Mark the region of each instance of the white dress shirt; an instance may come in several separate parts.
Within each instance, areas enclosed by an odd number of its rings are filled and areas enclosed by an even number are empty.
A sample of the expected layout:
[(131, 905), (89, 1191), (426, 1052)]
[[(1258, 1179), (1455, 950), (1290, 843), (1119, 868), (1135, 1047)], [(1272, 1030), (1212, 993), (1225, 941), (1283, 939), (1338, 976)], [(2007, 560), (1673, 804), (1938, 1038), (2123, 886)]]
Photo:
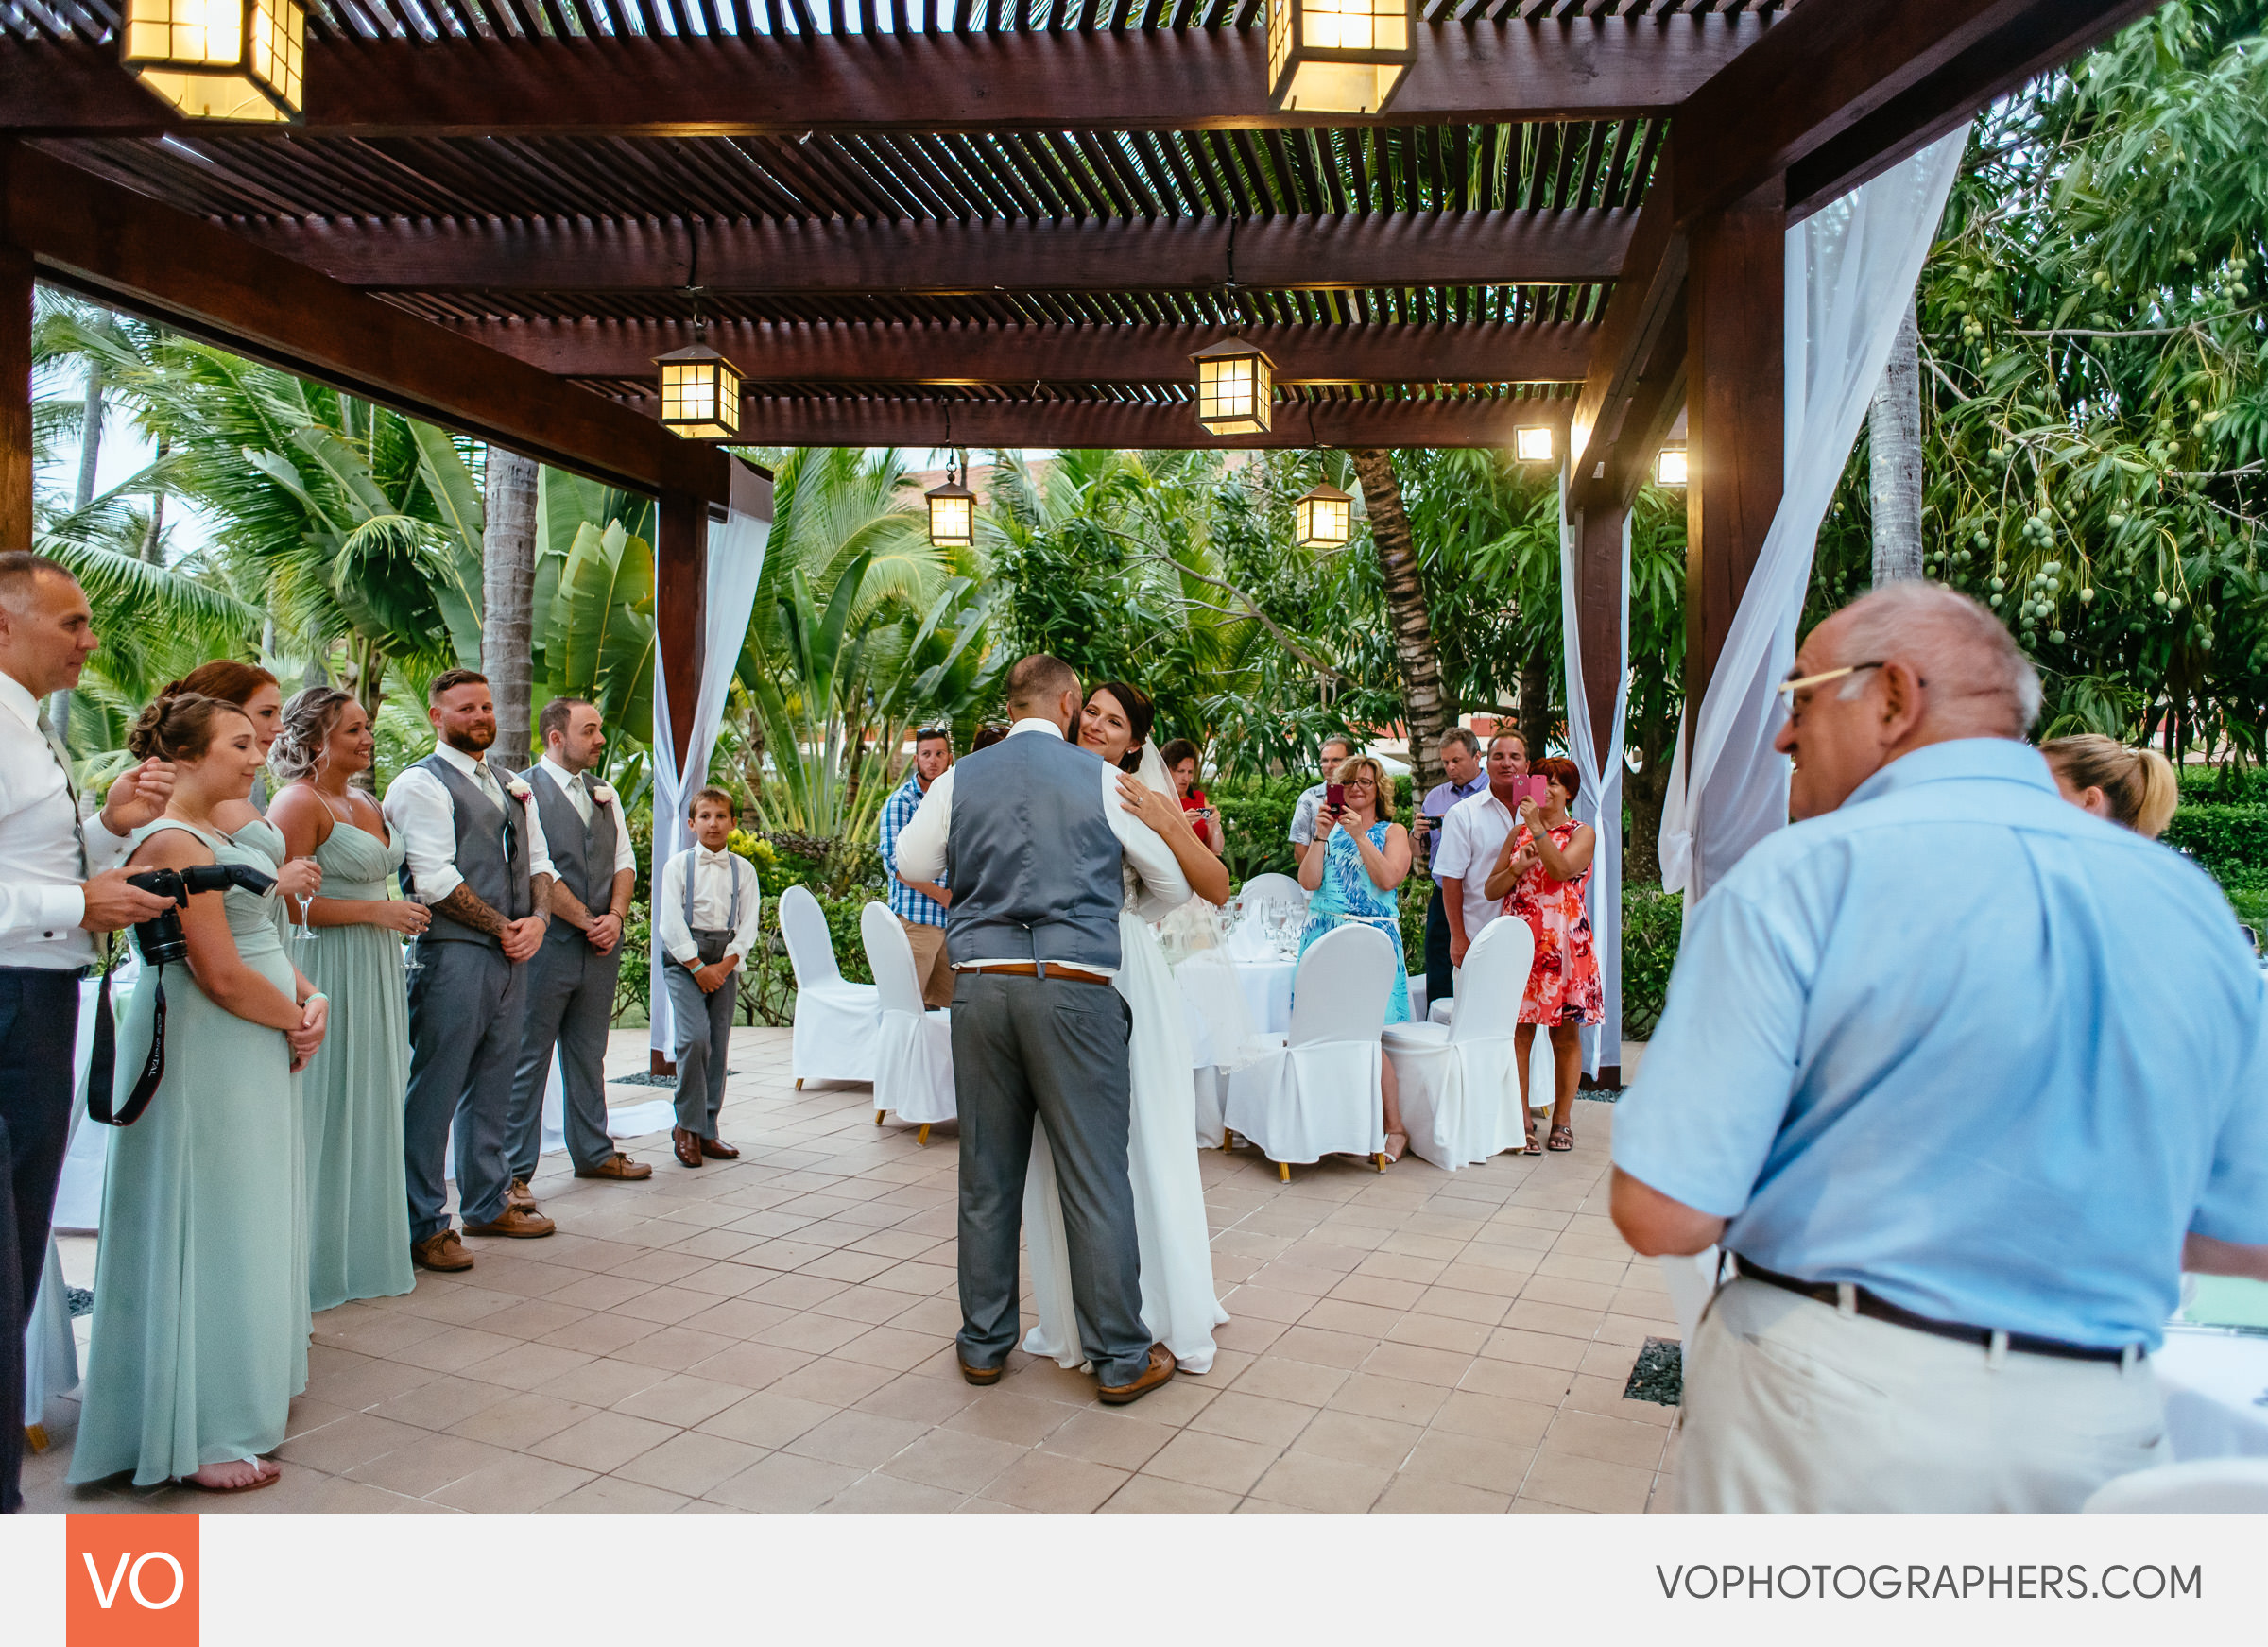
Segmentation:
[[(404, 841), (407, 869), (420, 902), (436, 905), (464, 884), (455, 865), (456, 841), (453, 799), (447, 787), (432, 774), (413, 765), (401, 771), (387, 787), (382, 809), (388, 828)], [(531, 878), (554, 874), (537, 809), (509, 798), (502, 779), (482, 761), (441, 742), (435, 752), (478, 786), (501, 810), (516, 807), (526, 846)]]
[[(1119, 769), (1097, 758), (1096, 766), (1106, 815), (1122, 849), (1125, 865), (1135, 872), (1143, 891), (1136, 909), (1146, 919), (1159, 919), (1188, 901), (1194, 894), (1173, 852), (1160, 836), (1124, 807), (1118, 790)], [(961, 766), (956, 763), (930, 785), (913, 817), (897, 837), (898, 874), (911, 880), (942, 882), (952, 807), (953, 782)], [(1034, 717), (1016, 721), (1007, 736), (1046, 734), (1061, 739), (1063, 730), (1050, 720)], [(1029, 964), (1029, 958), (982, 957), (958, 965), (964, 969)], [(1080, 965), (1078, 969), (1110, 976), (1116, 969)]]
[[(580, 819), (588, 826), (593, 820), (593, 799), (578, 779), (546, 754), (539, 762), (539, 768), (558, 786)], [(616, 834), (613, 870), (617, 873), (636, 870), (635, 849), (617, 798), (608, 807), (613, 812)], [(603, 909), (592, 913), (603, 914)]]
[(1487, 898), (1484, 889), (1503, 844), (1517, 824), (1516, 815), (1487, 788), (1459, 802), (1446, 814), (1432, 862), (1434, 878), (1460, 878), (1465, 935), (1469, 943), (1501, 911), (1501, 901)]
[[(73, 970), (96, 961), (100, 940), (78, 926), (85, 914), (80, 850), (73, 832), (74, 804), (66, 774), (38, 726), (40, 707), (32, 694), (12, 677), (0, 672), (0, 967)], [(85, 821), (86, 874), (115, 866), (130, 850), (130, 840), (111, 833), (96, 814)]]
[[(653, 900), (655, 930), (665, 952), (679, 965), (696, 964), (700, 951), (685, 919), (685, 875), (689, 865), (694, 867), (693, 924), (710, 932), (731, 926), (734, 934), (727, 954), (744, 958), (752, 951), (760, 927), (761, 884), (753, 866), (728, 850), (715, 853), (697, 844), (667, 860)], [(732, 898), (735, 873), (739, 882), (741, 897), (738, 924), (732, 922)]]

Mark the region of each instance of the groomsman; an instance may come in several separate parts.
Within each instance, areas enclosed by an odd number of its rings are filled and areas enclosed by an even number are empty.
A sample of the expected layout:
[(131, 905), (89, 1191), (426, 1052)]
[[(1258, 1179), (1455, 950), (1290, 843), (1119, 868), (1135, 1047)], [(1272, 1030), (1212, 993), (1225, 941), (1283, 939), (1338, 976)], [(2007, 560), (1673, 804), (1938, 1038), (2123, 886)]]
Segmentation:
[(531, 786), (518, 776), (501, 781), (482, 757), (496, 736), (493, 703), (485, 676), (453, 668), (436, 677), (429, 687), (429, 719), (438, 736), (434, 753), (402, 771), (388, 787), (383, 808), (388, 827), (405, 842), (404, 889), (431, 908), (433, 920), (416, 943), (420, 966), (409, 987), (411, 1066), (405, 1103), (405, 1156), (413, 1263), (434, 1270), (461, 1271), (473, 1266), (447, 1215), (445, 1173), (453, 1124), (459, 1209), (467, 1234), (516, 1238), (548, 1237), (556, 1226), (534, 1210), (511, 1203), (507, 1129), (526, 1005), (527, 965), (544, 940), (551, 865)]
[(565, 1095), (565, 1137), (576, 1177), (625, 1181), (649, 1178), (652, 1170), (615, 1149), (607, 1128), (603, 1066), (621, 957), (622, 933), (635, 881), (635, 851), (614, 791), (591, 776), (604, 751), (600, 712), (586, 700), (562, 697), (546, 702), (537, 723), (546, 752), (525, 774), (551, 862), (550, 927), (529, 968), (528, 1001), (507, 1130), (514, 1202), (532, 1210), (537, 1203), (528, 1187), (538, 1166), (544, 1103), (555, 1045), (559, 1055)]

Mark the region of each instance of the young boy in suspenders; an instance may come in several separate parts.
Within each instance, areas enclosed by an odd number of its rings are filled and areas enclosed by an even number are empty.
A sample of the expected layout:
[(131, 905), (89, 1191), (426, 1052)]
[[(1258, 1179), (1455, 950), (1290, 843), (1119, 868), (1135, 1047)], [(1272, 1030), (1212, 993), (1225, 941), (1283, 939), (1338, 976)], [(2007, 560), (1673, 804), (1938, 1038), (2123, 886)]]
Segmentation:
[(696, 844), (668, 860), (655, 892), (656, 929), (668, 962), (664, 979), (672, 1016), (678, 1081), (673, 1145), (677, 1158), (686, 1167), (698, 1168), (706, 1158), (735, 1158), (740, 1151), (718, 1139), (717, 1122), (724, 1093), (730, 1034), (737, 993), (732, 979), (758, 935), (761, 892), (754, 867), (728, 849), (735, 814), (730, 797), (717, 788), (702, 788), (692, 797), (688, 815)]

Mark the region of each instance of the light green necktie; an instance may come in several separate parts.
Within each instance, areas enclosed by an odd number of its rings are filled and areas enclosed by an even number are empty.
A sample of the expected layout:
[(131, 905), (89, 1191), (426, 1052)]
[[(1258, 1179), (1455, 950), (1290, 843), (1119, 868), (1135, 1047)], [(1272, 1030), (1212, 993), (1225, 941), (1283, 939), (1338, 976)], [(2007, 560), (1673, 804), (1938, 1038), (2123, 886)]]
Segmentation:
[(83, 881), (89, 877), (89, 864), (77, 789), (72, 774), (68, 752), (54, 730), (45, 701), (41, 700), (36, 718), (36, 724), (51, 755), (62, 776), (71, 805), (74, 835), (79, 862), (79, 877)]

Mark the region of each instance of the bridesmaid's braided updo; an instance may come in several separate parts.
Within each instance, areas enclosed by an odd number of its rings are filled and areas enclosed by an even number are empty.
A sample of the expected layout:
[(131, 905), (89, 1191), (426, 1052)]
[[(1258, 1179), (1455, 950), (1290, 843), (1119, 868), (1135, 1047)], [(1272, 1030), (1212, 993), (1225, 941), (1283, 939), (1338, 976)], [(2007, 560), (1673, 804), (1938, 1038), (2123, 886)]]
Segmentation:
[(329, 737), (344, 711), (356, 701), (352, 694), (328, 685), (303, 688), (284, 704), (280, 718), (280, 729), (267, 758), (271, 773), (284, 784), (311, 777), (319, 767)]
[(128, 736), (127, 748), (137, 760), (159, 759), (175, 763), (199, 760), (209, 748), (218, 725), (228, 717), (246, 718), (240, 706), (194, 693), (168, 691), (144, 709)]

